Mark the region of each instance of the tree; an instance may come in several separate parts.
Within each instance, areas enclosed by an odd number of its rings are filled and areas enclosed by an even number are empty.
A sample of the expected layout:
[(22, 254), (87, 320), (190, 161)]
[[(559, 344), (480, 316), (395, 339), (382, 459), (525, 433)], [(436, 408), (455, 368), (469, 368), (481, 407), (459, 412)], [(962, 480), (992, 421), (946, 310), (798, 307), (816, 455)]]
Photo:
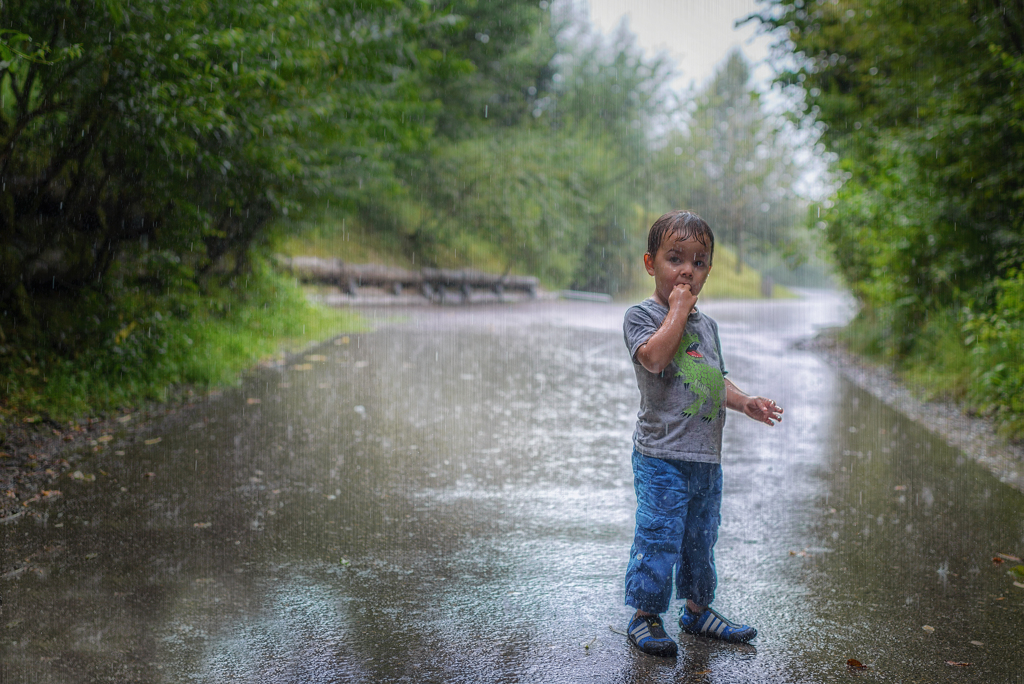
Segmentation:
[(994, 0), (928, 2), (909, 0), (882, 5), (874, 0), (853, 0), (839, 3), (797, 0), (775, 0), (759, 15), (763, 26), (780, 32), (779, 49), (793, 54), (792, 68), (782, 74), (782, 80), (806, 92), (809, 115), (825, 126), (823, 141), (836, 156), (835, 177), (845, 184), (826, 216), (829, 237), (845, 275), (860, 297), (892, 315), (895, 344), (905, 351), (930, 310), (948, 308), (968, 292), (992, 301), (986, 289), (994, 278), (1005, 276), (1024, 257), (1024, 129), (1021, 125), (1019, 67), (1024, 36), (1024, 19), (1018, 6)]
[(863, 305), (862, 321), (877, 323), (877, 347), (898, 362), (913, 359), (931, 375), (962, 378), (937, 389), (965, 393), (976, 408), (997, 416), (1019, 437), (1024, 431), (1019, 389), (1024, 386), (1024, 368), (1018, 362), (1021, 321), (1021, 267), (1024, 262), (1024, 103), (1019, 84), (1024, 76), (1024, 6), (1001, 0), (905, 0), (884, 4), (875, 0), (770, 0), (757, 18), (767, 30), (777, 31), (780, 62), (789, 64), (779, 80), (807, 94), (806, 116), (824, 127), (823, 141), (836, 159), (832, 170), (839, 189), (823, 213), (828, 241), (842, 272)]
[(744, 256), (751, 247), (758, 252), (778, 247), (797, 224), (798, 204), (792, 188), (799, 174), (795, 164), (793, 151), (780, 122), (768, 116), (763, 110), (759, 95), (749, 87), (749, 67), (740, 52), (734, 51), (704, 89), (684, 107), (685, 130), (676, 128), (670, 132), (657, 158), (657, 175), (660, 179), (660, 191), (672, 206), (689, 206), (709, 220), (722, 240), (737, 249), (737, 273), (741, 270)]
[[(269, 3), (145, 3), (26, 0), (0, 5), (0, 207), (0, 308), (5, 335), (49, 344), (48, 325), (58, 319), (66, 327), (56, 344), (67, 353), (101, 332), (112, 335), (120, 326), (108, 307), (126, 288), (161, 296), (172, 289), (200, 287), (217, 273), (239, 273), (274, 217), (299, 209), (304, 198), (330, 195), (343, 202), (365, 184), (388, 183), (388, 150), (414, 145), (426, 135), (425, 106), (416, 81), (406, 76), (417, 62), (429, 70), (432, 57), (416, 55), (416, 42), (428, 25), (425, 5), (397, 0), (329, 0), (275, 0)], [(108, 302), (95, 312), (98, 325), (83, 324), (81, 305), (96, 295)]]

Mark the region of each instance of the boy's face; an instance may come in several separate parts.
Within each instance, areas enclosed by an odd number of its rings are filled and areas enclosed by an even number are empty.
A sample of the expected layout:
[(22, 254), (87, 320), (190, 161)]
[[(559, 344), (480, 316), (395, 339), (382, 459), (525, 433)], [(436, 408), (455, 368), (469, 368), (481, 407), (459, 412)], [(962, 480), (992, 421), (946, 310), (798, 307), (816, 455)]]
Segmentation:
[(694, 237), (683, 239), (670, 233), (664, 239), (655, 256), (645, 253), (644, 260), (647, 272), (655, 278), (655, 298), (664, 305), (668, 306), (669, 296), (676, 285), (686, 284), (694, 296), (698, 296), (707, 279), (711, 269), (710, 255), (706, 246)]

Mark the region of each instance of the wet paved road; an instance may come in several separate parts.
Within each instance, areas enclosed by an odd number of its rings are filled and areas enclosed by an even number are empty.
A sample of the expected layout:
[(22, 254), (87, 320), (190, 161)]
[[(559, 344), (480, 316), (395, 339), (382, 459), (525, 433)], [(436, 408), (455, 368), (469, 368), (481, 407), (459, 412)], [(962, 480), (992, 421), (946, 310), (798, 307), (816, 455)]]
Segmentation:
[[(621, 336), (622, 305), (551, 302), (500, 308), (459, 308), (380, 312), (376, 331), (330, 342), (286, 369), (258, 371), (240, 388), (157, 428), (158, 444), (113, 445), (81, 467), (97, 481), (61, 482), (65, 496), (40, 509), (45, 515), (1, 526), (0, 682), (638, 682), (1024, 681), (1024, 593), (991, 556), (1024, 551), (1024, 497), (849, 383), (792, 342), (849, 315), (841, 300), (820, 294), (810, 299), (769, 303), (711, 302), (706, 308), (720, 323), (729, 375), (741, 388), (775, 397), (786, 409), (786, 421), (772, 430), (732, 413), (726, 427), (724, 520), (717, 552), (720, 573), (719, 608), (760, 628), (752, 646), (736, 647), (683, 637), (680, 658), (666, 661), (637, 654), (608, 625), (622, 629), (630, 612), (622, 603), (622, 575), (631, 538), (633, 507), (629, 443), (638, 397)], [(848, 657), (871, 665), (865, 672), (849, 672)]]

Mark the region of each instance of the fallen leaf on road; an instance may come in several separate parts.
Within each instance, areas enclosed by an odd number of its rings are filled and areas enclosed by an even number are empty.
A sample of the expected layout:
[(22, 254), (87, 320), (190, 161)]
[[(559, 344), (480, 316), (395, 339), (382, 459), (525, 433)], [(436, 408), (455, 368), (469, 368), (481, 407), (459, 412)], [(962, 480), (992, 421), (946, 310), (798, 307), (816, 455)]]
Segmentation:
[(42, 494), (44, 498), (48, 498), (60, 496), (63, 494), (60, 490), (42, 490)]
[(297, 371), (308, 371), (312, 370), (312, 364), (308, 363), (303, 364), (297, 364), (292, 366), (292, 370)]
[(1001, 564), (1005, 562), (1004, 559), (997, 557), (992, 557), (992, 562), (997, 565)]
[(145, 440), (144, 444), (147, 445), (154, 445), (161, 442), (163, 438), (159, 437), (154, 438)]
[(104, 443), (109, 442), (113, 440), (113, 436), (108, 434), (107, 434), (100, 436), (96, 441), (100, 443)]
[(132, 419), (132, 415), (126, 415), (117, 418), (117, 422), (121, 423), (123, 424), (128, 422)]
[(83, 557), (87, 560), (90, 560), (95, 558), (100, 554), (96, 553), (90, 553)]
[(312, 362), (321, 362), (326, 361), (326, 356), (322, 355), (306, 355), (305, 360)]
[(946, 664), (951, 666), (958, 667), (967, 667), (973, 664), (969, 662), (953, 661), (946, 661)]
[(929, 625), (925, 625), (921, 628), (926, 632), (931, 633), (935, 631), (935, 628)]
[(896, 485), (894, 488), (895, 491), (904, 491), (908, 488), (907, 487), (906, 485)]
[(80, 470), (76, 470), (69, 476), (73, 479), (81, 481), (95, 481), (96, 478), (94, 474), (83, 474)]
[(983, 642), (973, 640), (969, 642), (973, 645), (980, 647), (984, 646)]
[(1014, 581), (1014, 586), (1019, 588), (1024, 589), (1024, 583)]
[(249, 405), (253, 405), (261, 403), (261, 400), (258, 398), (248, 398), (246, 403)]
[(995, 555), (1005, 561), (1009, 561), (1019, 563), (1024, 562), (1021, 558), (1013, 555), (1001, 553), (996, 553)]
[(862, 664), (859, 660), (851, 658), (847, 660), (846, 665), (847, 663), (848, 668), (856, 670), (862, 670), (869, 669), (869, 666)]
[(155, 477), (155, 473), (153, 472), (146, 472), (145, 474), (144, 472), (144, 477), (148, 478), (152, 478)]
[(212, 523), (210, 522), (197, 522), (193, 524), (194, 529), (195, 528), (205, 529), (211, 527)]
[(339, 346), (342, 345), (347, 344), (351, 341), (350, 340), (348, 336), (344, 336), (340, 338), (335, 340), (334, 344)]
[(1014, 575), (1021, 578), (1024, 578), (1024, 565), (1017, 565), (1010, 569), (1008, 574)]

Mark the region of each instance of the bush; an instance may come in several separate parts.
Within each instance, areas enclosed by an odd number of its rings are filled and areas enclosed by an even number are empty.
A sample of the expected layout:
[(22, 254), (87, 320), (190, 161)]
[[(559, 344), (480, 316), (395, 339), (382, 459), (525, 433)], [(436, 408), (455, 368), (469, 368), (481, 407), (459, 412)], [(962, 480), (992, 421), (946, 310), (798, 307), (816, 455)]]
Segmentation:
[(184, 290), (158, 298), (139, 290), (123, 292), (115, 299), (96, 297), (53, 314), (50, 324), (57, 329), (65, 320), (77, 314), (76, 333), (92, 337), (91, 345), (75, 345), (77, 352), (65, 353), (42, 346), (31, 352), (0, 343), (0, 406), (46, 414), (57, 420), (69, 419), (87, 412), (106, 411), (150, 401), (164, 401), (191, 390), (236, 383), (239, 372), (286, 348), (305, 344), (341, 331), (362, 329), (361, 319), (356, 314), (325, 309), (311, 304), (296, 285), (257, 261), (251, 274), (232, 281), (225, 287), (235, 290), (230, 298), (221, 293)]
[(982, 413), (995, 418), (1006, 436), (1016, 439), (1024, 438), (1024, 333), (1024, 270), (1017, 269), (1008, 276), (995, 282), (995, 306), (991, 313), (977, 314), (969, 312), (965, 329), (968, 334), (967, 341), (972, 347), (972, 374), (969, 398), (973, 406)]

